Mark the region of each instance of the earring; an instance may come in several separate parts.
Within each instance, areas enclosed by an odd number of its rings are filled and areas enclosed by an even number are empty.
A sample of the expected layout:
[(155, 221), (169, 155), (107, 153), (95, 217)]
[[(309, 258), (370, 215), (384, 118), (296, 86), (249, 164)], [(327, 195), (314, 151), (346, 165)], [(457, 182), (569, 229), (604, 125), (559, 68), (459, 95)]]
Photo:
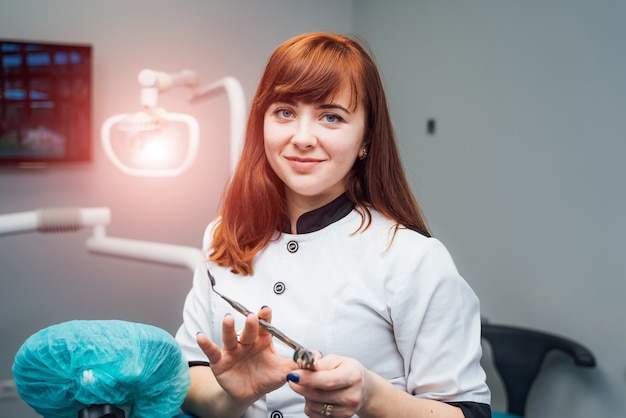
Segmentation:
[(360, 161), (361, 160), (364, 160), (366, 158), (368, 154), (366, 149), (362, 149), (362, 151), (359, 156)]

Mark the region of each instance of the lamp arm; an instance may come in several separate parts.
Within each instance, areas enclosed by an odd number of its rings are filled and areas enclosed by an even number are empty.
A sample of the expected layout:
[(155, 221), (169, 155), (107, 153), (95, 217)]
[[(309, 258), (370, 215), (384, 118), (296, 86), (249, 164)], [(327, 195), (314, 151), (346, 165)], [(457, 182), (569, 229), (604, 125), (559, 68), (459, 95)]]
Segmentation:
[(199, 248), (170, 244), (120, 238), (106, 237), (105, 226), (111, 222), (111, 210), (106, 207), (87, 208), (71, 207), (63, 208), (44, 208), (36, 210), (4, 214), (0, 214), (0, 237), (35, 232), (52, 233), (76, 231), (83, 228), (93, 227), (93, 234), (87, 241), (86, 246), (92, 253), (114, 256), (148, 262), (183, 267), (193, 271), (203, 260), (203, 253)]
[(157, 108), (158, 95), (174, 87), (184, 86), (185, 87), (192, 87), (196, 85), (198, 81), (197, 74), (191, 70), (184, 70), (174, 73), (168, 73), (149, 69), (145, 69), (140, 71), (137, 77), (139, 83), (141, 87), (140, 96), (140, 102), (143, 108)]
[(192, 87), (196, 85), (198, 81), (197, 74), (191, 70), (184, 70), (174, 73), (167, 73), (149, 69), (144, 69), (138, 73), (138, 81), (141, 86), (145, 88), (156, 88), (159, 92), (163, 92), (173, 87), (183, 86)]
[(152, 263), (162, 264), (187, 268), (193, 272), (201, 261), (203, 261), (203, 254), (201, 250), (197, 248), (178, 245), (130, 239), (109, 237), (105, 235), (104, 227), (96, 227), (92, 236), (87, 241), (86, 245), (88, 250), (96, 254), (113, 256)]
[(75, 231), (82, 228), (108, 224), (111, 219), (111, 213), (110, 209), (105, 207), (91, 208), (67, 207), (63, 208), (44, 208), (36, 210), (12, 213), (0, 215), (0, 236), (11, 235), (33, 232), (38, 232), (49, 233)]
[(193, 91), (191, 100), (197, 100), (210, 94), (222, 87), (225, 89), (229, 100), (229, 110), (231, 115), (230, 122), (230, 166), (232, 175), (238, 162), (243, 145), (246, 122), (246, 107), (244, 91), (242, 86), (238, 80), (230, 75), (207, 85), (196, 87)]

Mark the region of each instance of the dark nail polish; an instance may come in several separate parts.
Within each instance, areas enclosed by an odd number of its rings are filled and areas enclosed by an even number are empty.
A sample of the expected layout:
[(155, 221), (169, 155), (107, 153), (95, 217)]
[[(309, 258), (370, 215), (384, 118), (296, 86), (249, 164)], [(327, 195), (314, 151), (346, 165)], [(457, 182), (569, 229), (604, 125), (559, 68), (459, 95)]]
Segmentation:
[(286, 378), (287, 381), (292, 381), (290, 382), (298, 383), (299, 381), (299, 375), (293, 373), (289, 373)]

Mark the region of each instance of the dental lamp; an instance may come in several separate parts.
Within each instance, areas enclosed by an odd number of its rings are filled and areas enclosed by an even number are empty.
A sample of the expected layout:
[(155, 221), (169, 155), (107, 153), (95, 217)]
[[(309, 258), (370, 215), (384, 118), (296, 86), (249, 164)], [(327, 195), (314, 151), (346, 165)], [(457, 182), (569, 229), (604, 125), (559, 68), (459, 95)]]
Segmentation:
[[(177, 73), (167, 73), (150, 70), (142, 70), (137, 77), (142, 90), (140, 97), (143, 110), (133, 114), (121, 114), (110, 117), (103, 124), (101, 130), (102, 145), (106, 155), (120, 171), (135, 176), (162, 177), (175, 176), (188, 169), (196, 157), (199, 143), (199, 124), (193, 116), (168, 112), (158, 106), (158, 95), (173, 88), (184, 87), (192, 89), (191, 101), (201, 99), (223, 88), (228, 95), (230, 112), (230, 171), (234, 171), (241, 149), (245, 124), (245, 101), (242, 86), (235, 78), (228, 76), (210, 84), (199, 86), (195, 71), (183, 70)], [(105, 207), (91, 208), (70, 207), (66, 208), (46, 208), (37, 210), (5, 214), (0, 214), (0, 237), (31, 232), (51, 233), (74, 231), (84, 228), (93, 228), (92, 233), (86, 244), (88, 250), (94, 253), (186, 268), (193, 271), (203, 259), (201, 250), (193, 247), (107, 236), (105, 228), (111, 222), (111, 210)], [(177, 164), (160, 166), (155, 162), (119, 157), (120, 151), (145, 151), (153, 156), (157, 153), (156, 147), (168, 143), (177, 149), (179, 145), (176, 138), (167, 138), (166, 133), (179, 133), (187, 131), (187, 152), (179, 153), (180, 159)], [(161, 151), (166, 155), (176, 154), (173, 149)], [(183, 129), (178, 128), (174, 125), (182, 125)]]
[(238, 160), (242, 142), (245, 123), (245, 100), (242, 86), (235, 78), (228, 76), (207, 85), (198, 86), (198, 77), (194, 71), (185, 70), (175, 73), (167, 73), (145, 69), (138, 73), (138, 81), (141, 87), (140, 96), (141, 112), (114, 115), (105, 120), (101, 128), (101, 142), (106, 155), (117, 168), (129, 175), (151, 177), (164, 177), (177, 176), (189, 168), (196, 158), (199, 145), (199, 123), (193, 116), (187, 114), (171, 113), (158, 106), (159, 95), (173, 88), (184, 87), (191, 89), (191, 100), (196, 101), (223, 88), (226, 92), (229, 100), (230, 118), (230, 168), (232, 173)]

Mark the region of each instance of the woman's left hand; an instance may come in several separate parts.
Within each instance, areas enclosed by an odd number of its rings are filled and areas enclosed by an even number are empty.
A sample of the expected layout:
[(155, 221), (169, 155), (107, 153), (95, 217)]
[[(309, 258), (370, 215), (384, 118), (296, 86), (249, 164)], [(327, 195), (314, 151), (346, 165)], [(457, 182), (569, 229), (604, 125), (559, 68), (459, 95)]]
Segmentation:
[(306, 399), (305, 408), (306, 415), (310, 417), (325, 417), (330, 416), (338, 418), (353, 416), (363, 409), (367, 400), (369, 381), (369, 371), (358, 361), (350, 358), (333, 355), (329, 355), (317, 360), (314, 370), (304, 370), (300, 369), (292, 371), (288, 377), (290, 387)]

